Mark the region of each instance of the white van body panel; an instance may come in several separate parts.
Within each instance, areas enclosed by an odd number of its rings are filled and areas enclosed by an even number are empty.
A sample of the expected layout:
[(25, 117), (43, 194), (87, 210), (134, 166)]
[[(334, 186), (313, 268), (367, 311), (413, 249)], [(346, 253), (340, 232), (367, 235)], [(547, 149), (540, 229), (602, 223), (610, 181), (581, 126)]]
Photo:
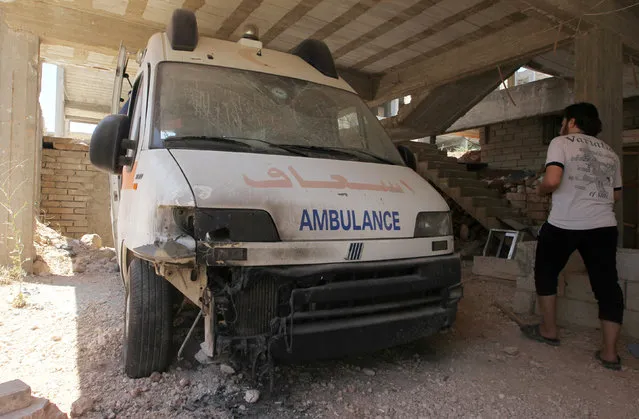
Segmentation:
[(125, 167), (122, 178), (121, 199), (118, 211), (118, 238), (124, 241), (124, 247), (131, 250), (143, 246), (152, 244), (157, 241), (166, 241), (166, 237), (176, 237), (176, 231), (163, 231), (162, 219), (157, 215), (160, 207), (195, 207), (195, 202), (191, 190), (181, 170), (167, 149), (157, 150), (145, 150), (139, 153), (136, 164), (130, 172)]
[[(447, 204), (431, 185), (409, 168), (402, 166), (338, 160), (275, 155), (195, 150), (171, 150), (194, 191), (197, 206), (201, 208), (237, 208), (265, 210), (271, 214), (282, 241), (299, 241), (413, 238), (417, 213), (421, 211), (442, 212), (448, 211)], [(336, 213), (340, 217), (336, 222)]]

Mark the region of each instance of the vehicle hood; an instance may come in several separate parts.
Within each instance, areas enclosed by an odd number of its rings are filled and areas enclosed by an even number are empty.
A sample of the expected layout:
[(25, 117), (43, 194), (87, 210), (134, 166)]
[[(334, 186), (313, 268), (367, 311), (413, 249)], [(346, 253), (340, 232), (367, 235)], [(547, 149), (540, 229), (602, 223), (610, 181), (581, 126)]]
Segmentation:
[(363, 162), (263, 154), (174, 149), (170, 150), (193, 190), (197, 208), (228, 208), (266, 210), (273, 218), (281, 240), (288, 241), (339, 240), (413, 237), (417, 213), (424, 211), (449, 211), (447, 203), (431, 185), (411, 169), (401, 166)]

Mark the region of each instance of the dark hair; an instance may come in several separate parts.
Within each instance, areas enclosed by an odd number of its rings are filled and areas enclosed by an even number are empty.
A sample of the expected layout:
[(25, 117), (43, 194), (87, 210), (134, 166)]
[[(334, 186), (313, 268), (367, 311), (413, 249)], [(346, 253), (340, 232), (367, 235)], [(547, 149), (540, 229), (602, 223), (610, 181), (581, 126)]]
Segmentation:
[(597, 108), (592, 103), (582, 102), (567, 106), (564, 111), (564, 118), (568, 121), (574, 119), (577, 127), (587, 135), (596, 136), (602, 131), (602, 125)]

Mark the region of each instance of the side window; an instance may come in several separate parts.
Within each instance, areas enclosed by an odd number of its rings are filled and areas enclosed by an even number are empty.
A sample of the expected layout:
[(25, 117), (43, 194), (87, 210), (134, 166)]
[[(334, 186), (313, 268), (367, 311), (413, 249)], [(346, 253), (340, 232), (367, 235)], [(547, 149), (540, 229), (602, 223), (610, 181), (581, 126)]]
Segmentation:
[(366, 146), (366, 142), (364, 136), (364, 127), (361, 126), (356, 107), (349, 107), (351, 108), (342, 109), (338, 114), (338, 128), (340, 140), (344, 147), (362, 148)]

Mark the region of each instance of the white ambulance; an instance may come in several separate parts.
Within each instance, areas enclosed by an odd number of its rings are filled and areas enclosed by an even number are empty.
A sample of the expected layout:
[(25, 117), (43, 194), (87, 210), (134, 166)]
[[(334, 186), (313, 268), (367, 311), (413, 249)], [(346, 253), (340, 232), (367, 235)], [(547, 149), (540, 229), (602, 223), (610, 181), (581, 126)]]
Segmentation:
[(255, 30), (250, 30), (237, 42), (199, 37), (195, 14), (179, 8), (164, 33), (155, 34), (137, 57), (139, 67), (127, 107), (119, 113), (121, 85), (126, 68), (126, 53), (122, 50), (115, 85), (113, 113), (100, 122), (91, 138), (90, 157), (94, 165), (110, 174), (113, 232), (126, 293), (124, 358), (126, 374), (134, 378), (165, 370), (171, 359), (173, 303), (183, 296), (199, 307), (205, 326), (202, 353), (212, 358), (237, 349), (260, 359), (333, 357), (390, 347), (430, 335), (453, 324), (462, 292), (459, 256), (454, 251), (450, 209), (435, 189), (415, 172), (415, 156), (404, 147), (395, 147), (371, 111), (337, 72), (330, 52), (324, 43), (307, 39), (289, 54), (263, 48)]

